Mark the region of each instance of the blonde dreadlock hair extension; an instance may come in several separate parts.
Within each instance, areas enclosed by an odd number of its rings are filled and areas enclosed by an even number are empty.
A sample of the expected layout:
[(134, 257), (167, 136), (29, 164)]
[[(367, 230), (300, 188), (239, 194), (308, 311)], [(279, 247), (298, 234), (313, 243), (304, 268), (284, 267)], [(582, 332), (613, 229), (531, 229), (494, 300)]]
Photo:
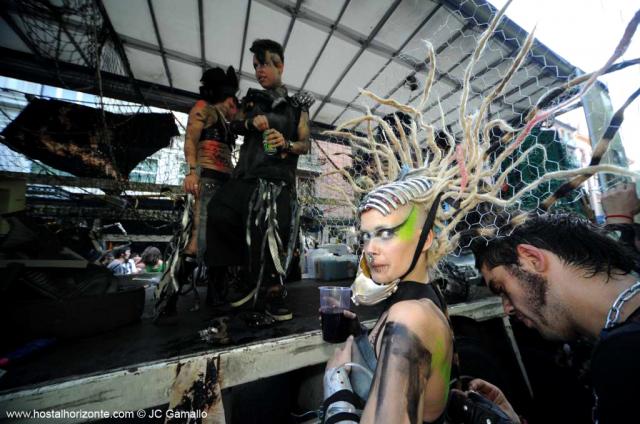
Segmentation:
[[(514, 128), (501, 119), (486, 121), (490, 104), (501, 95), (513, 76), (524, 62), (533, 44), (535, 30), (530, 33), (502, 79), (498, 81), (481, 103), (476, 113), (469, 115), (467, 111), (472, 71), (510, 2), (509, 0), (495, 15), (477, 43), (464, 73), (459, 110), (459, 123), (462, 130), (462, 138), (457, 146), (444, 124), (444, 114), (437, 99), (444, 134), (449, 144), (448, 148), (442, 150), (434, 140), (435, 128), (423, 121), (422, 108), (427, 102), (435, 76), (436, 58), (432, 44), (426, 43), (429, 70), (418, 109), (390, 98), (384, 99), (364, 89), (361, 94), (412, 117), (411, 125), (404, 125), (395, 116), (395, 129), (385, 120), (367, 110), (366, 114), (343, 123), (325, 134), (348, 140), (355, 154), (364, 153), (371, 155), (375, 166), (375, 187), (359, 185), (345, 170), (337, 169), (349, 182), (356, 193), (367, 193), (357, 207), (343, 191), (347, 201), (359, 212), (374, 208), (385, 216), (406, 203), (423, 204), (426, 209), (435, 208), (433, 223), (435, 238), (428, 255), (428, 266), (432, 268), (442, 257), (455, 250), (461, 234), (456, 228), (467, 214), (483, 203), (506, 209), (516, 206), (520, 198), (546, 181), (572, 179), (542, 203), (541, 209), (546, 210), (557, 200), (596, 172), (638, 177), (636, 173), (611, 165), (600, 165), (599, 161), (621, 123), (624, 108), (640, 94), (637, 90), (615, 114), (607, 130), (597, 145), (590, 165), (582, 169), (552, 172), (543, 175), (507, 199), (501, 199), (499, 191), (508, 175), (534, 152), (539, 151), (546, 160), (546, 148), (540, 144), (535, 144), (520, 155), (507, 167), (501, 171), (502, 164), (521, 145), (535, 125), (580, 99), (603, 73), (615, 66), (614, 62), (623, 55), (631, 40), (640, 21), (640, 11), (634, 15), (614, 53), (600, 70), (576, 78), (545, 94), (527, 114), (523, 128)], [(526, 221), (526, 214), (509, 214), (509, 220), (489, 228), (482, 225), (472, 230), (478, 235), (489, 238), (500, 232), (509, 232)], [(347, 129), (363, 123), (368, 124), (366, 137), (356, 136)], [(504, 133), (498, 146), (489, 143), (492, 129), (498, 129)], [(371, 128), (376, 123), (386, 137), (386, 142), (376, 141)], [(503, 149), (491, 163), (490, 156), (497, 146)], [(421, 129), (427, 134), (421, 143), (417, 136)], [(557, 104), (547, 107), (561, 96), (566, 97)], [(579, 86), (577, 94), (570, 93)]]

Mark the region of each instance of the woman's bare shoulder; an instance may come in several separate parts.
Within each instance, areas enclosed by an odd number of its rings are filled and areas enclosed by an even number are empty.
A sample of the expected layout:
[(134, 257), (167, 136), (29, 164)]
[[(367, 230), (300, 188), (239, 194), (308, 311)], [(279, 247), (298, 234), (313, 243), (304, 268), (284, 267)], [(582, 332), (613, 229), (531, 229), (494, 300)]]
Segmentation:
[(451, 338), (451, 330), (448, 321), (440, 309), (431, 301), (427, 299), (420, 299), (418, 300), (407, 300), (398, 302), (391, 306), (388, 315), (388, 321), (398, 323), (403, 325), (420, 337), (421, 339), (426, 340), (437, 334), (448, 339)]

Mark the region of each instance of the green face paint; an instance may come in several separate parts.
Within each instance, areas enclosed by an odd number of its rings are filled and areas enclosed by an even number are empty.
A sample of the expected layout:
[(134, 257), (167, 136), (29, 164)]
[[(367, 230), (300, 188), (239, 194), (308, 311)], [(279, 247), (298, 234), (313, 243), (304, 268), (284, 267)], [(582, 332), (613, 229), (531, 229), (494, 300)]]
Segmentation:
[(412, 209), (408, 217), (405, 221), (397, 230), (397, 235), (400, 240), (405, 241), (410, 241), (415, 234), (418, 215), (417, 207), (413, 206), (412, 205)]
[(364, 247), (364, 245), (376, 237), (381, 242), (387, 242), (396, 238), (403, 241), (410, 241), (415, 235), (418, 216), (418, 211), (416, 207), (412, 205), (412, 209), (408, 217), (401, 223), (394, 227), (384, 228), (380, 228), (373, 232), (360, 231), (359, 238)]

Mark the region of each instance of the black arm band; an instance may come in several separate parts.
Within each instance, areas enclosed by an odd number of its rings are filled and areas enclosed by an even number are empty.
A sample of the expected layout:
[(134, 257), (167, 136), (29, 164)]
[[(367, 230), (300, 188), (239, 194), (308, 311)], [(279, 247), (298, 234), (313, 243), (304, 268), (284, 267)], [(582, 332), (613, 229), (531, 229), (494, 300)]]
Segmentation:
[(328, 397), (324, 402), (324, 406), (327, 406), (335, 402), (344, 401), (352, 404), (358, 408), (362, 409), (364, 405), (362, 403), (359, 398), (355, 395), (353, 391), (344, 389), (337, 392)]
[(326, 411), (330, 405), (336, 402), (343, 401), (349, 403), (353, 405), (358, 409), (363, 409), (364, 407), (363, 403), (359, 398), (353, 391), (344, 389), (337, 392), (328, 397), (323, 403), (322, 411), (326, 414)]

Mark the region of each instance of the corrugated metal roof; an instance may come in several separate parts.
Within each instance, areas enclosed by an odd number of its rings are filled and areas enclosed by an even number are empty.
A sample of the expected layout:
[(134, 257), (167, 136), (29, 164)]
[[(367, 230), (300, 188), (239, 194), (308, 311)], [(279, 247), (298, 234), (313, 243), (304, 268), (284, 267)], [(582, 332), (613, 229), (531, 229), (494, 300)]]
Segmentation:
[[(357, 116), (369, 106), (382, 115), (392, 111), (387, 107), (378, 107), (358, 94), (361, 88), (417, 106), (427, 70), (425, 39), (433, 44), (437, 53), (437, 77), (424, 113), (429, 122), (439, 122), (436, 95), (440, 100), (448, 122), (456, 131), (457, 111), (462, 76), (476, 42), (495, 9), (484, 0), (303, 0), (86, 0), (37, 2), (12, 0), (3, 2), (0, 38), (3, 56), (0, 72), (6, 75), (84, 91), (99, 92), (94, 69), (95, 55), (87, 41), (93, 37), (104, 40), (102, 75), (102, 92), (111, 97), (143, 101), (151, 105), (186, 111), (197, 96), (200, 76), (206, 67), (233, 65), (239, 71), (241, 92), (258, 85), (253, 75), (250, 45), (255, 38), (270, 38), (286, 45), (284, 81), (291, 91), (308, 90), (318, 99), (310, 112), (316, 126), (327, 127)], [(537, 42), (526, 62), (516, 74), (502, 97), (494, 102), (490, 113), (508, 120), (516, 119), (543, 92), (576, 72), (575, 68)], [(493, 84), (503, 76), (526, 33), (506, 18), (487, 46), (484, 55), (474, 68), (471, 102), (472, 108)], [(405, 82), (408, 76), (414, 76), (421, 85), (413, 92)], [(95, 19), (95, 34), (87, 33), (87, 19)], [(64, 49), (56, 50), (55, 45), (59, 38)]]

